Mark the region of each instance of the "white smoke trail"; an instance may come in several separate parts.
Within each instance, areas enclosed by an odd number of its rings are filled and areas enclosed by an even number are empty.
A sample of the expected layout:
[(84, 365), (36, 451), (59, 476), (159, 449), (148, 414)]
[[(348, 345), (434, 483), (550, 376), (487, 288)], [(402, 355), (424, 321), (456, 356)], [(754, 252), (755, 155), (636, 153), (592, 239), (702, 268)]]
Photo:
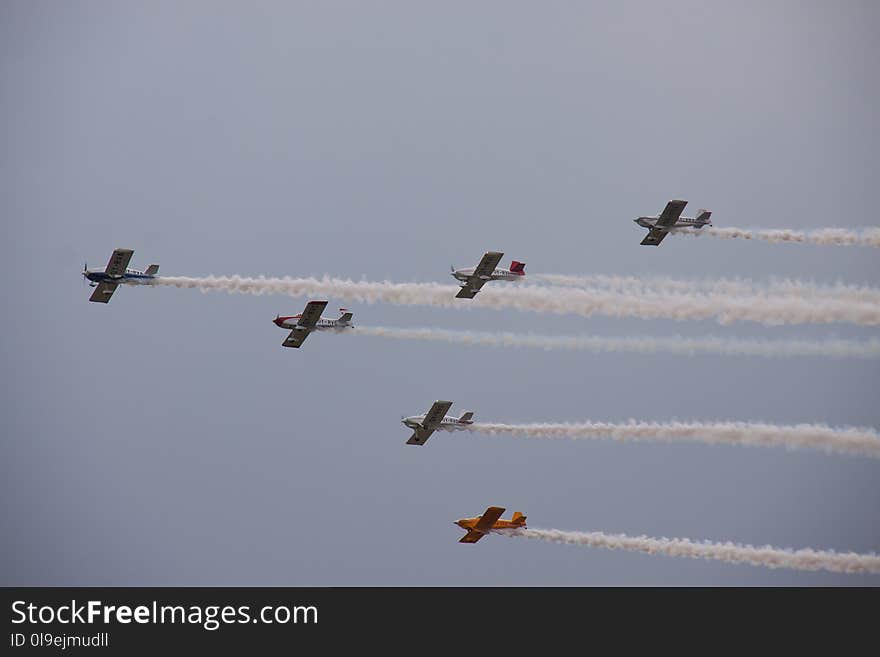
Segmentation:
[(557, 350), (585, 351), (597, 353), (614, 352), (656, 353), (661, 352), (685, 355), (714, 354), (733, 356), (758, 356), (774, 358), (807, 356), (841, 358), (880, 358), (880, 340), (874, 339), (863, 342), (833, 339), (824, 341), (800, 340), (750, 340), (715, 337), (691, 338), (678, 336), (668, 337), (548, 336), (525, 334), (458, 331), (430, 328), (398, 328), (357, 326), (354, 330), (355, 334), (396, 339), (430, 341), (472, 346), (517, 347)]
[(690, 279), (679, 279), (662, 276), (648, 276), (642, 277), (610, 275), (587, 275), (531, 274), (530, 279), (554, 286), (602, 289), (631, 294), (642, 294), (699, 293), (744, 296), (787, 296), (807, 299), (826, 298), (855, 303), (880, 304), (880, 289), (868, 286), (839, 283), (824, 284), (788, 279), (776, 279), (764, 282), (759, 282), (746, 279), (708, 279), (697, 277)]
[(675, 234), (694, 236), (707, 235), (725, 239), (753, 239), (767, 241), (773, 243), (781, 243), (788, 242), (838, 246), (859, 246), (880, 247), (880, 228), (867, 228), (859, 230), (854, 230), (838, 228), (828, 228), (806, 231), (787, 229), (744, 229), (732, 227), (717, 228), (713, 227), (705, 227), (700, 229), (684, 228), (676, 228), (669, 231)]
[(521, 537), (552, 542), (680, 557), (717, 560), (729, 563), (741, 563), (770, 568), (784, 568), (808, 571), (826, 570), (830, 572), (854, 574), (880, 574), (880, 555), (869, 553), (865, 554), (807, 549), (792, 550), (769, 546), (757, 547), (726, 542), (722, 543), (692, 541), (688, 539), (672, 538), (657, 538), (598, 532), (577, 532), (552, 529), (505, 529), (492, 532), (512, 537)]
[(625, 423), (586, 422), (580, 423), (541, 423), (523, 424), (475, 423), (461, 427), (469, 431), (496, 435), (503, 434), (531, 438), (609, 439), (621, 441), (680, 441), (716, 444), (815, 449), (831, 453), (852, 454), (880, 458), (880, 436), (871, 428), (837, 428), (814, 424), (782, 425), (748, 422), (637, 422), (633, 420)]
[(252, 294), (286, 294), (292, 296), (326, 295), (349, 301), (370, 303), (385, 302), (400, 305), (416, 305), (452, 308), (479, 307), (589, 316), (599, 314), (616, 317), (665, 318), (680, 320), (715, 319), (723, 324), (735, 321), (753, 321), (768, 324), (848, 322), (863, 325), (880, 325), (880, 304), (852, 304), (832, 299), (816, 300), (746, 296), (676, 294), (662, 297), (605, 291), (496, 284), (468, 303), (455, 298), (458, 287), (433, 283), (406, 283), (355, 281), (331, 278), (246, 278), (234, 276), (196, 278), (182, 277), (156, 277), (149, 284)]

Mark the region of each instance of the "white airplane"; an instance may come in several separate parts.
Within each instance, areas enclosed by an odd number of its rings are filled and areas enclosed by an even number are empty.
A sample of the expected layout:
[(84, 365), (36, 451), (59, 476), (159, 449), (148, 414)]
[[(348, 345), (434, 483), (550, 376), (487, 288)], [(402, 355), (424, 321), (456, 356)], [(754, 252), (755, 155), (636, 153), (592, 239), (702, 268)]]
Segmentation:
[(105, 270), (89, 270), (86, 263), (82, 273), (84, 277), (89, 281), (89, 285), (96, 288), (88, 301), (107, 304), (119, 284), (148, 284), (157, 274), (159, 266), (155, 264), (150, 265), (143, 271), (127, 268), (133, 254), (134, 250), (117, 248), (113, 252)]
[(299, 348), (312, 331), (332, 331), (336, 332), (354, 327), (351, 321), (353, 314), (346, 309), (340, 308), (341, 316), (337, 319), (325, 319), (320, 316), (329, 302), (325, 301), (309, 301), (301, 314), (293, 316), (276, 316), (272, 323), (281, 328), (291, 329), (290, 333), (281, 345), (288, 347)]
[(684, 217), (680, 216), (688, 202), (684, 200), (669, 200), (662, 213), (658, 216), (644, 216), (634, 219), (635, 223), (650, 230), (640, 245), (659, 245), (672, 228), (701, 228), (706, 225), (711, 225), (710, 217), (712, 212), (704, 209), (699, 209), (695, 218)]
[(406, 426), (414, 430), (413, 434), (406, 443), (412, 445), (423, 445), (430, 436), (438, 429), (450, 431), (465, 429), (469, 425), (473, 424), (473, 412), (467, 410), (458, 418), (446, 415), (453, 403), (452, 401), (445, 401), (439, 400), (434, 402), (426, 414), (415, 416), (403, 417), (401, 421)]
[(525, 264), (517, 261), (512, 261), (509, 269), (500, 269), (496, 268), (503, 256), (503, 252), (486, 252), (476, 267), (456, 270), (454, 266), (451, 267), (451, 275), (462, 283), (461, 288), (455, 298), (472, 299), (477, 294), (485, 283), (491, 280), (520, 281), (525, 278)]

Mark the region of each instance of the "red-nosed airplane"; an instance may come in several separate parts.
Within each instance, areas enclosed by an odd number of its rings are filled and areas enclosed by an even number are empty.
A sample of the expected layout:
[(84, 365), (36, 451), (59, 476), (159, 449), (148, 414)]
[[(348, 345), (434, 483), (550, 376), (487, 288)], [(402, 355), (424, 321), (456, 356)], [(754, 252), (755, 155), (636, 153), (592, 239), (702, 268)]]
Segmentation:
[(327, 305), (328, 301), (309, 301), (301, 314), (293, 316), (276, 316), (272, 323), (281, 328), (291, 329), (290, 333), (281, 345), (288, 347), (299, 348), (312, 331), (332, 331), (336, 332), (353, 328), (351, 321), (353, 314), (346, 309), (340, 308), (341, 316), (337, 319), (323, 319), (321, 314)]

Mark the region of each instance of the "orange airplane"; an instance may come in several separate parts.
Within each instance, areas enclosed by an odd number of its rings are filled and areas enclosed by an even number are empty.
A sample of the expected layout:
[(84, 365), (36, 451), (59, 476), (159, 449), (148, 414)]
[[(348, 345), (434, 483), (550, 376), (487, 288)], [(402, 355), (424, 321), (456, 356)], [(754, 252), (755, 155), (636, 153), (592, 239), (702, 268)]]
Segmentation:
[(455, 524), (469, 532), (458, 542), (465, 543), (475, 543), (490, 531), (497, 529), (514, 529), (526, 527), (526, 517), (520, 512), (514, 512), (511, 520), (499, 520), (500, 516), (504, 513), (505, 509), (500, 507), (489, 506), (482, 516), (457, 520)]

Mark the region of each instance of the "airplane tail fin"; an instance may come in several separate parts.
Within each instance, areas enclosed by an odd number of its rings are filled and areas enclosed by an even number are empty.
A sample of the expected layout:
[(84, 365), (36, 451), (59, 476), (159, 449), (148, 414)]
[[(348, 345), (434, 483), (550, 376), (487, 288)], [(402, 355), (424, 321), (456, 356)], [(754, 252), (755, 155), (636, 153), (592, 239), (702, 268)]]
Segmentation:
[(340, 308), (341, 315), (338, 321), (341, 323), (350, 323), (353, 317), (353, 313), (344, 308)]
[(159, 265), (155, 264), (150, 264), (146, 269), (144, 273), (147, 275), (153, 276), (157, 274), (159, 270)]
[(704, 209), (700, 209), (697, 213), (696, 220), (699, 221), (709, 223), (710, 217), (712, 213), (708, 210)]
[(521, 275), (525, 275), (525, 263), (513, 260), (510, 266), (510, 272)]
[(513, 513), (512, 519), (512, 523), (522, 526), (525, 526), (526, 516), (517, 511)]
[(460, 423), (461, 422), (468, 422), (472, 420), (474, 413), (471, 411), (465, 411), (459, 418)]

